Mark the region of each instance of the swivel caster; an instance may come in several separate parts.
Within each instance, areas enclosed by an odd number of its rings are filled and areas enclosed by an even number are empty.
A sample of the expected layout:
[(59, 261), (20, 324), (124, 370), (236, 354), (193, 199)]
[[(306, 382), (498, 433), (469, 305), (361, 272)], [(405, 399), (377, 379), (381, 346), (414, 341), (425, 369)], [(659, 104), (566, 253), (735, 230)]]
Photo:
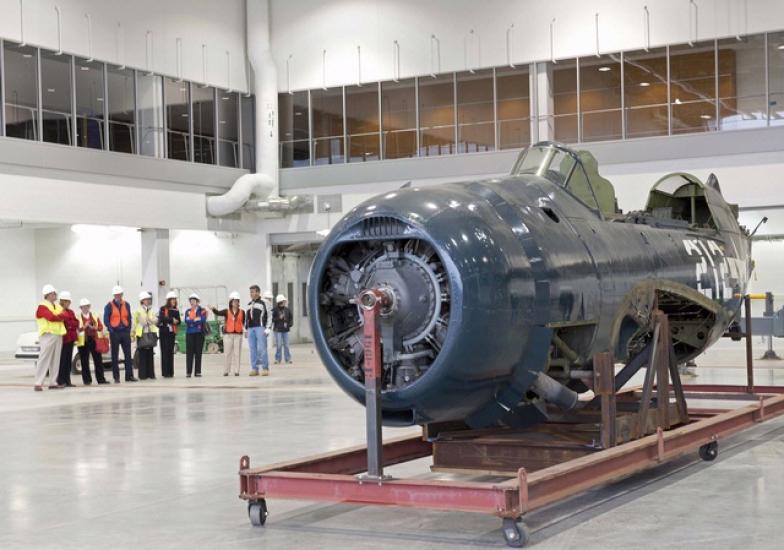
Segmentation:
[(713, 441), (704, 445), (699, 448), (699, 455), (702, 460), (707, 461), (711, 461), (715, 460), (718, 455), (718, 443), (715, 441)]
[(261, 500), (248, 502), (248, 513), (251, 524), (255, 527), (262, 527), (265, 525), (268, 514), (266, 500), (262, 499)]
[(530, 532), (525, 524), (520, 521), (519, 518), (505, 518), (503, 520), (502, 529), (505, 541), (508, 547), (519, 548), (526, 546), (530, 539)]

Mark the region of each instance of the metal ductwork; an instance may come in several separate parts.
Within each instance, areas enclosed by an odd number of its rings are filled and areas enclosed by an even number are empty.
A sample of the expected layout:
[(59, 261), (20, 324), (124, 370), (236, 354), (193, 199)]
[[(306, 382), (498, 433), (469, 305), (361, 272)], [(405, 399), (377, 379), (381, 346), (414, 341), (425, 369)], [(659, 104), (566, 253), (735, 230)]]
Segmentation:
[(249, 201), (243, 208), (246, 212), (265, 213), (278, 213), (285, 214), (301, 212), (312, 213), (313, 211), (314, 200), (312, 195), (296, 195), (288, 197), (269, 197), (262, 199)]
[(270, 198), (275, 189), (275, 185), (269, 175), (260, 173), (246, 174), (237, 179), (229, 191), (222, 195), (207, 197), (207, 213), (211, 216), (219, 217), (230, 214), (242, 208), (254, 195), (261, 200), (266, 200)]

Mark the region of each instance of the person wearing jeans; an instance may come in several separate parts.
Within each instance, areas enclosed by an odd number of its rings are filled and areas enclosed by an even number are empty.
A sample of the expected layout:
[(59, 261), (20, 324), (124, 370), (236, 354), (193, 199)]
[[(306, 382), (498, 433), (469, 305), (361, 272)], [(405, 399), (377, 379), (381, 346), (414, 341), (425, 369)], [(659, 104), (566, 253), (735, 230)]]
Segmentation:
[(223, 329), (223, 341), (225, 361), (224, 371), (223, 376), (229, 376), (233, 363), (235, 377), (240, 375), (241, 351), (244, 328), (245, 311), (241, 309), (240, 300), (240, 294), (236, 291), (229, 294), (229, 304), (227, 309), (219, 310), (214, 307), (211, 308), (215, 316), (224, 317), (225, 321)]
[(104, 325), (109, 330), (111, 346), (111, 354), (113, 378), (116, 384), (120, 384), (119, 357), (119, 349), (122, 348), (125, 366), (125, 382), (136, 382), (133, 371), (133, 362), (131, 350), (131, 307), (123, 298), (123, 289), (119, 286), (115, 286), (112, 291), (113, 299), (104, 307)]
[(268, 313), (266, 302), (262, 299), (259, 285), (251, 285), (250, 290), (250, 300), (245, 317), (245, 325), (250, 351), (250, 376), (258, 376), (260, 367), (262, 376), (269, 376), (269, 360), (267, 348), (267, 337), (270, 333), (269, 324), (272, 318)]
[(287, 306), (287, 300), (285, 295), (279, 294), (276, 299), (276, 305), (272, 312), (272, 323), (273, 327), (276, 352), (275, 353), (275, 363), (279, 364), (283, 355), (285, 359), (286, 363), (292, 363), (289, 345), (289, 335), (290, 329), (293, 323), (293, 316), (291, 311)]
[(201, 377), (201, 362), (204, 343), (204, 333), (207, 315), (207, 310), (200, 306), (200, 299), (198, 295), (194, 293), (189, 296), (190, 308), (185, 312), (186, 334), (186, 377), (190, 378), (193, 372), (196, 377)]
[(34, 391), (41, 391), (48, 372), (49, 376), (50, 389), (56, 389), (63, 388), (56, 381), (58, 374), (59, 361), (62, 347), (62, 338), (66, 331), (61, 307), (57, 302), (57, 292), (52, 285), (48, 284), (42, 288), (43, 301), (39, 305), (36, 311), (36, 321), (38, 330), (40, 350), (36, 366)]

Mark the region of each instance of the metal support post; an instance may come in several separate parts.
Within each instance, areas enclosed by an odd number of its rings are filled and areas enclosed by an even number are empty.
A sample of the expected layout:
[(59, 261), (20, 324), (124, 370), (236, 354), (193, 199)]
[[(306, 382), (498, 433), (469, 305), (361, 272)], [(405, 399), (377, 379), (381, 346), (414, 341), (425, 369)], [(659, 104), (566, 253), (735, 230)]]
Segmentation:
[(751, 306), (751, 296), (747, 294), (743, 297), (744, 303), (745, 327), (746, 359), (747, 379), (747, 393), (754, 393), (753, 357), (752, 342), (752, 329)]
[(600, 397), (601, 407), (601, 415), (600, 436), (602, 448), (607, 449), (615, 446), (617, 442), (616, 425), (616, 393), (615, 388), (614, 365), (612, 354), (608, 352), (595, 353), (593, 360), (594, 382), (594, 392)]

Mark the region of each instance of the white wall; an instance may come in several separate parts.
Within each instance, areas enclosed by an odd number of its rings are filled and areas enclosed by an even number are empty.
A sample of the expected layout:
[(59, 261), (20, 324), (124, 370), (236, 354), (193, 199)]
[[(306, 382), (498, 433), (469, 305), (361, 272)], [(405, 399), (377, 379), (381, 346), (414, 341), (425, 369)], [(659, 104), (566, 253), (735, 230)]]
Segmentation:
[(33, 229), (0, 229), (0, 256), (2, 263), (0, 270), (0, 303), (2, 307), (0, 314), (0, 350), (13, 350), (16, 345), (16, 338), (22, 333), (35, 330), (33, 315), (37, 304), (40, 300), (38, 287), (35, 276), (35, 234)]
[[(153, 42), (151, 71), (177, 77), (176, 38), (182, 38), (182, 76), (189, 80), (246, 91), (244, 35), (244, 0), (135, 0), (131, 1), (111, 0), (23, 0), (24, 39), (27, 43), (57, 50), (56, 4), (62, 9), (62, 47), (65, 52), (89, 56), (86, 12), (92, 17), (92, 56), (97, 59), (147, 70), (147, 30), (152, 31)], [(20, 41), (20, 0), (0, 0), (0, 37), (15, 41)], [(202, 44), (207, 44), (207, 78), (203, 77), (202, 60)], [(231, 63), (228, 71), (226, 51), (230, 51)], [(118, 53), (118, 21), (122, 26), (119, 36), (119, 58)]]
[[(431, 35), (436, 35), (440, 41), (441, 72), (464, 70), (469, 67), (501, 66), (507, 63), (506, 35), (511, 24), (511, 62), (519, 63), (550, 59), (550, 23), (554, 17), (553, 54), (555, 58), (594, 54), (596, 50), (595, 14), (599, 12), (599, 50), (604, 53), (645, 47), (644, 6), (650, 11), (650, 46), (681, 43), (695, 37), (694, 29), (689, 27), (689, 0), (584, 0), (426, 0), (330, 0), (272, 0), (272, 48), (279, 71), (279, 90), (288, 90), (286, 67), (289, 58), (291, 89), (322, 87), (324, 71), (327, 86), (356, 83), (360, 72), (363, 81), (388, 80), (393, 77), (393, 42), (397, 39), (400, 49), (400, 77), (431, 73)], [(696, 38), (701, 40), (784, 28), (784, 3), (779, 0), (697, 0)], [(471, 28), (479, 43), (466, 46)], [(325, 67), (322, 61), (322, 51), (327, 51)], [(362, 49), (358, 59), (357, 45)]]

